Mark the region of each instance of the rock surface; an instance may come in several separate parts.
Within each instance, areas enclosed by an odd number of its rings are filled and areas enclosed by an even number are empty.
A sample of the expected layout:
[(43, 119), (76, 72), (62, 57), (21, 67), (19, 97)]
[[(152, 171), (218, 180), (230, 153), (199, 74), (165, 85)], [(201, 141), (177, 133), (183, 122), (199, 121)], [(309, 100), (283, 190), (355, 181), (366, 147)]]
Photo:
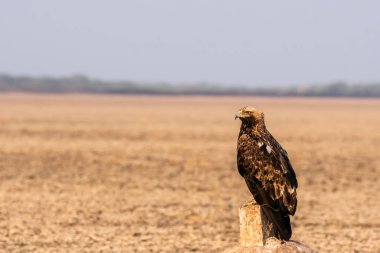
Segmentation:
[(265, 215), (260, 206), (255, 201), (250, 201), (245, 204), (239, 209), (240, 231), (240, 245), (245, 247), (256, 246), (263, 246), (266, 242), (267, 238), (275, 237), (277, 233), (276, 229), (270, 221)]
[(224, 253), (316, 253), (318, 252), (298, 242), (294, 241), (289, 241), (283, 242), (275, 238), (269, 238), (271, 239), (267, 239), (267, 242), (265, 246), (238, 246), (225, 250)]
[(240, 224), (240, 246), (235, 247), (225, 250), (224, 253), (315, 253), (315, 251), (300, 243), (295, 241), (282, 241), (274, 237), (276, 231), (273, 225), (263, 212), (260, 206), (253, 201), (245, 203), (239, 210)]

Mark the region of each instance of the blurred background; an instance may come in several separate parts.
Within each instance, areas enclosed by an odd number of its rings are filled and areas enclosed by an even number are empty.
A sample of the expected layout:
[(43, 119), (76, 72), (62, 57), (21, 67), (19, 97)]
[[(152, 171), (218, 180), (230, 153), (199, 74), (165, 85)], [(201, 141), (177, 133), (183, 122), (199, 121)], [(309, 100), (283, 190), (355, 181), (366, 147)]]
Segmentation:
[[(57, 2), (32, 0), (22, 3), (18, 1), (5, 2), (1, 9), (0, 26), (2, 33), (0, 44), (1, 62), (1, 90), (21, 90), (71, 91), (121, 93), (138, 92), (169, 93), (182, 92), (189, 93), (193, 90), (197, 93), (207, 92), (216, 93), (224, 88), (226, 93), (240, 93), (238, 88), (253, 89), (264, 88), (273, 93), (279, 93), (275, 88), (286, 89), (282, 93), (295, 95), (306, 91), (289, 89), (300, 86), (323, 85), (334, 83), (362, 84), (362, 90), (371, 89), (365, 85), (376, 84), (375, 91), (378, 96), (380, 54), (378, 47), (380, 39), (380, 18), (377, 14), (380, 4), (376, 1), (337, 1), (329, 2), (313, 1), (309, 2), (297, 1), (282, 3), (251, 1), (239, 1), (235, 3), (228, 1), (145, 1), (73, 1)], [(360, 89), (351, 93), (348, 87), (341, 87), (340, 95), (374, 95), (370, 92), (366, 93)], [(321, 88), (306, 94), (335, 95), (333, 90), (328, 93)], [(260, 94), (260, 90), (252, 94)], [(49, 77), (55, 80), (41, 78)]]
[(62, 1), (32, 0), (28, 1), (1, 1), (0, 22), (0, 252), (220, 252), (239, 243), (238, 207), (252, 198), (236, 168), (236, 141), (240, 123), (233, 120), (235, 112), (243, 106), (255, 106), (265, 113), (268, 128), (288, 152), (299, 181), (299, 207), (293, 220), (294, 238), (322, 252), (379, 252), (380, 238), (380, 161), (379, 157), (380, 131), (380, 18), (378, 1), (305, 1), (295, 0), (280, 2), (210, 0), (206, 1), (143, 0), (135, 1)]

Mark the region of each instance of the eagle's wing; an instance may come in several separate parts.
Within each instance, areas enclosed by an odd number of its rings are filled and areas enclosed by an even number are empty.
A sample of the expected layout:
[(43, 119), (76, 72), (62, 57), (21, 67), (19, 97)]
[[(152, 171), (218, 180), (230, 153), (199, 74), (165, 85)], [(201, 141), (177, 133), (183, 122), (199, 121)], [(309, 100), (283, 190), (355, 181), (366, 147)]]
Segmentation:
[(274, 154), (280, 161), (281, 163), (281, 167), (284, 172), (285, 175), (291, 184), (291, 186), (296, 188), (298, 187), (298, 183), (297, 181), (295, 172), (291, 164), (287, 154), (286, 150), (282, 148), (282, 147), (277, 141), (270, 133), (271, 132), (267, 131), (266, 136), (267, 136), (266, 141), (268, 145), (272, 144), (274, 146), (274, 150), (277, 150), (278, 152)]
[(296, 210), (297, 202), (296, 194), (297, 182), (295, 173), (288, 158), (287, 153), (273, 137), (268, 131), (265, 135), (258, 137), (254, 137), (245, 133), (239, 137), (239, 142), (237, 160), (239, 173), (244, 177), (247, 183), (248, 187), (258, 203), (262, 205), (268, 206), (274, 210), (279, 211), (285, 215), (294, 215)]

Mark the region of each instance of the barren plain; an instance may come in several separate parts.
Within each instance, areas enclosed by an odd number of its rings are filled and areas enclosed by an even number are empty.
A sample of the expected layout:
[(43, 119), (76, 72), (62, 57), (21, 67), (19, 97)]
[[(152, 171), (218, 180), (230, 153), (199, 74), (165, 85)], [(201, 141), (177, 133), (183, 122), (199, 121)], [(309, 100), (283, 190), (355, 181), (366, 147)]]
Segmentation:
[(267, 127), (288, 152), (299, 181), (297, 214), (292, 218), (293, 238), (321, 252), (380, 252), (380, 101), (361, 99), (271, 98), (241, 97), (176, 97), (2, 94), (0, 98), (0, 252), (204, 252), (221, 252), (227, 248), (238, 244), (239, 234), (238, 207), (252, 198), (236, 168), (236, 140), (240, 125), (238, 120), (234, 121), (234, 114), (240, 108), (247, 105), (256, 107), (265, 112)]

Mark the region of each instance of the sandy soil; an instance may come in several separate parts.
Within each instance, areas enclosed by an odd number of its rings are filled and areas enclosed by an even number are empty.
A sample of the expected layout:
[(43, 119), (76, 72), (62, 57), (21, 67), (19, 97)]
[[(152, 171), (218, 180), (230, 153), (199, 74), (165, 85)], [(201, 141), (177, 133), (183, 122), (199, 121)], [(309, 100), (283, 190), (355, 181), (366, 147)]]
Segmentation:
[(322, 252), (380, 252), (380, 101), (347, 99), (306, 99), (178, 97), (86, 96), (80, 95), (48, 96), (10, 94), (0, 96), (0, 252), (220, 252), (229, 247), (237, 245), (239, 233), (238, 207), (251, 197), (236, 169), (236, 139), (241, 122), (233, 120), (235, 111), (245, 105), (255, 106), (265, 111), (268, 128), (288, 152), (299, 179), (299, 204), (296, 216), (292, 219), (294, 238)]

